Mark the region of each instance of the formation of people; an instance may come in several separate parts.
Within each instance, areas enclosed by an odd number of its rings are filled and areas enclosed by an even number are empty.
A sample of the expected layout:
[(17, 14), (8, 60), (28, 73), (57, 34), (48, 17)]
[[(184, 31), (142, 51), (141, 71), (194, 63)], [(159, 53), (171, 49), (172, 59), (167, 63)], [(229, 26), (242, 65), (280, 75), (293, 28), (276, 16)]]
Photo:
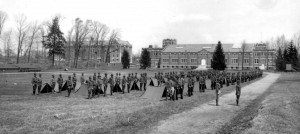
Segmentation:
[[(124, 74), (122, 78), (120, 73), (116, 73), (115, 78), (113, 74), (111, 74), (109, 78), (107, 73), (104, 74), (103, 78), (100, 73), (96, 74), (95, 72), (93, 76), (89, 76), (88, 79), (85, 78), (84, 73), (81, 73), (80, 80), (79, 82), (77, 79), (76, 73), (73, 73), (73, 76), (69, 75), (67, 80), (64, 81), (64, 80), (61, 73), (58, 77), (59, 78), (55, 79), (55, 75), (52, 75), (52, 78), (49, 84), (51, 88), (52, 92), (60, 93), (63, 89), (64, 83), (66, 83), (67, 97), (69, 97), (73, 89), (76, 92), (75, 90), (77, 82), (87, 85), (88, 97), (90, 99), (98, 94), (98, 98), (102, 93), (105, 97), (107, 93), (108, 86), (110, 86), (110, 95), (113, 95), (113, 92), (121, 92), (125, 93), (125, 89), (127, 88), (127, 92), (130, 93), (130, 90), (142, 90), (146, 91), (147, 83), (147, 73), (141, 73), (139, 78), (137, 73), (133, 74), (133, 73), (128, 74), (127, 77)], [(33, 95), (37, 94), (37, 95), (41, 93), (41, 88), (43, 84), (42, 73), (41, 75), (40, 73), (38, 78), (36, 73), (35, 72), (31, 82), (32, 83), (33, 91)], [(55, 91), (55, 86), (58, 86), (58, 91)], [(140, 83), (138, 86), (138, 82)], [(37, 93), (36, 91), (37, 88)]]
[[(192, 96), (194, 91), (195, 83), (198, 82), (199, 84), (199, 92), (204, 92), (207, 88), (207, 81), (209, 78), (211, 82), (210, 84), (211, 90), (215, 90), (216, 92), (216, 105), (218, 105), (219, 96), (224, 85), (225, 86), (229, 87), (227, 86), (235, 85), (236, 91), (237, 101), (236, 99), (237, 106), (239, 103), (239, 99), (241, 92), (241, 88), (240, 84), (249, 81), (251, 81), (257, 78), (262, 77), (262, 71), (260, 70), (242, 71), (236, 72), (216, 71), (212, 70), (209, 70), (205, 71), (190, 71), (186, 73), (182, 72), (168, 72), (164, 74), (159, 72), (160, 73), (155, 73), (155, 78), (157, 79), (158, 85), (159, 87), (163, 83), (165, 83), (165, 90), (167, 91), (166, 100), (168, 100), (168, 96), (170, 100), (178, 100), (178, 94), (182, 100), (183, 96), (183, 92), (185, 87), (185, 83), (187, 83), (187, 92), (188, 90), (187, 96)], [(167, 79), (167, 81), (164, 80)]]
[[(221, 71), (208, 70), (204, 71), (192, 71), (186, 72), (182, 71), (178, 72), (167, 72), (163, 73), (161, 72), (155, 73), (154, 78), (157, 82), (157, 85), (153, 85), (153, 80), (151, 77), (147, 78), (147, 73), (141, 73), (139, 77), (137, 73), (129, 73), (126, 77), (126, 75), (121, 76), (120, 72), (115, 74), (117, 75), (110, 74), (110, 78), (106, 72), (103, 78), (100, 73), (88, 77), (88, 79), (85, 78), (84, 73), (81, 74), (79, 81), (77, 79), (76, 73), (73, 73), (73, 76), (69, 75), (67, 80), (64, 81), (61, 73), (56, 80), (55, 75), (52, 75), (52, 78), (49, 84), (53, 93), (56, 92), (61, 93), (65, 82), (68, 98), (73, 90), (75, 91), (77, 81), (81, 83), (87, 85), (88, 99), (90, 99), (96, 96), (100, 97), (100, 95), (107, 96), (107, 90), (109, 85), (111, 89), (109, 93), (111, 96), (115, 92), (120, 92), (125, 94), (127, 88), (128, 94), (132, 90), (146, 91), (147, 85), (147, 80), (151, 80), (149, 86), (158, 86), (158, 87), (165, 86), (166, 99), (177, 100), (179, 98), (183, 99), (183, 93), (186, 83), (187, 85), (187, 96), (193, 96), (194, 89), (195, 87), (195, 83), (199, 82), (199, 92), (204, 92), (207, 88), (207, 81), (209, 78), (211, 82), (210, 84), (211, 90), (215, 90), (216, 94), (216, 105), (218, 105), (219, 95), (223, 86), (227, 86), (236, 85), (236, 94), (237, 98), (236, 103), (239, 104), (239, 97), (241, 93), (241, 88), (240, 84), (249, 81), (253, 80), (257, 78), (262, 77), (262, 71), (258, 70), (231, 72)], [(33, 95), (35, 95), (37, 90), (37, 94), (40, 94), (43, 83), (42, 74), (39, 74), (39, 78), (35, 72), (32, 79)], [(58, 91), (54, 91), (56, 86), (58, 86)], [(138, 86), (138, 82), (140, 83)]]

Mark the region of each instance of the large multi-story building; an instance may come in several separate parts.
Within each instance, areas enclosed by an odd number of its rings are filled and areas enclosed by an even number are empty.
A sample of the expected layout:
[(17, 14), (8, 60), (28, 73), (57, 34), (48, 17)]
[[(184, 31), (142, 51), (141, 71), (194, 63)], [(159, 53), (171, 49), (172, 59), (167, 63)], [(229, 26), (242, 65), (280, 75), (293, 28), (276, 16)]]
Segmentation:
[(157, 68), (159, 63), (159, 61), (161, 57), (161, 53), (163, 49), (164, 48), (155, 48), (151, 45), (150, 44), (148, 48), (142, 48), (144, 49), (148, 49), (146, 50), (150, 53), (151, 63), (151, 67), (153, 68)]
[[(97, 61), (97, 63), (101, 63), (105, 62), (105, 59), (108, 47), (108, 41), (104, 41), (103, 44), (103, 46), (99, 45), (92, 45), (91, 43), (87, 42), (82, 45), (80, 49), (79, 56), (79, 60), (84, 61), (88, 60), (89, 59), (95, 61)], [(127, 41), (122, 41), (120, 40), (111, 45), (109, 53), (109, 63), (121, 63), (121, 57), (124, 50), (127, 50), (129, 53), (131, 61), (132, 61), (132, 45)], [(66, 46), (65, 49), (66, 53), (65, 54), (66, 59), (74, 59), (74, 54), (75, 50), (74, 47), (73, 42), (72, 42), (70, 47)], [(98, 44), (102, 44), (101, 42)]]
[[(212, 67), (211, 66), (211, 62), (213, 54), (217, 44), (168, 44), (164, 46), (161, 52), (161, 68), (195, 68), (200, 65), (204, 65), (208, 68)], [(243, 65), (244, 69), (256, 68), (275, 69), (275, 65), (274, 60), (275, 60), (274, 49), (268, 49), (267, 45), (263, 43), (258, 43), (256, 44), (247, 44), (247, 48), (244, 52), (244, 57), (242, 58), (242, 52), (240, 48), (233, 47), (233, 44), (222, 44), (223, 49), (225, 56), (225, 61), (228, 69), (242, 69), (242, 60), (244, 60)]]

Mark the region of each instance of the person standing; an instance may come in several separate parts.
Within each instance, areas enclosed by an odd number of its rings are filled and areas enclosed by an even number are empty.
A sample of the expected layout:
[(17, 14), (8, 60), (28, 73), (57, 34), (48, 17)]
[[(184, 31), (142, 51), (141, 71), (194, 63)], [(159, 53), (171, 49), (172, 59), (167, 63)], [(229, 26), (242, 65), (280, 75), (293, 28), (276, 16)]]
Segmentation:
[[(102, 91), (102, 87), (103, 81), (101, 78), (101, 75), (98, 75), (97, 84), (97, 88), (98, 92), (97, 90), (98, 94), (98, 97), (100, 97), (100, 92)], [(99, 72), (98, 74), (100, 74)]]
[(89, 80), (87, 82), (88, 95), (88, 99), (91, 99), (92, 98), (92, 94), (93, 86), (94, 84), (91, 76), (89, 76)]
[(39, 95), (42, 87), (43, 82), (42, 78), (42, 74), (39, 74), (38, 83), (37, 82), (38, 88), (38, 93)]
[(141, 72), (139, 81), (140, 83), (140, 89), (142, 92), (143, 83), (144, 79), (143, 81), (143, 74)]
[(107, 86), (108, 82), (107, 73), (105, 73), (105, 77), (103, 78), (104, 90), (104, 98), (106, 95)]
[(63, 81), (62, 74), (59, 74), (59, 79), (58, 77), (57, 82), (59, 86), (59, 92), (57, 93), (61, 93), (61, 92), (63, 85)]
[(52, 77), (51, 82), (52, 93), (56, 92), (55, 91), (54, 89), (56, 84), (55, 75), (53, 73)]
[(126, 83), (126, 79), (125, 75), (123, 75), (122, 84), (122, 89), (124, 95), (125, 93), (125, 89)]
[(239, 99), (241, 94), (241, 90), (240, 81), (237, 81), (236, 90), (236, 103), (238, 107), (239, 105)]
[(84, 74), (83, 72), (80, 78), (81, 85), (82, 84), (86, 83), (85, 82)]
[(127, 88), (129, 94), (130, 92), (131, 79), (130, 72), (127, 77)]
[(76, 74), (74, 72), (73, 75), (72, 80), (73, 88), (74, 92), (76, 87), (77, 81)]
[(113, 74), (111, 74), (111, 76), (109, 80), (110, 88), (111, 89), (110, 91), (111, 97), (113, 95), (113, 91), (115, 82), (114, 81)]
[(219, 100), (220, 89), (221, 85), (220, 87), (220, 82), (218, 79), (216, 82), (216, 90), (215, 88), (216, 92), (216, 106), (219, 106), (219, 102), (218, 104)]
[(188, 76), (188, 95), (189, 97), (193, 95), (194, 81), (191, 77), (192, 76)]
[(34, 73), (34, 77), (32, 79), (31, 84), (32, 82), (33, 91), (33, 95), (35, 95), (36, 90), (37, 86), (38, 78), (37, 79), (36, 73)]
[(67, 86), (68, 96), (66, 97), (69, 97), (72, 89), (73, 87), (72, 81), (71, 80), (71, 76), (69, 76), (67, 81), (65, 82), (67, 82)]

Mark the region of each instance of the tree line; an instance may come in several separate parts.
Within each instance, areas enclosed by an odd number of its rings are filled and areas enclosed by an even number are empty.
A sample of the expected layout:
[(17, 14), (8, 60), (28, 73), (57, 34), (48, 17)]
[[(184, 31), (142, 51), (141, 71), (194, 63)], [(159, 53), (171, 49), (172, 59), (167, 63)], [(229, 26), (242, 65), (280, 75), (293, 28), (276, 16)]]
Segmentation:
[[(15, 27), (6, 29), (4, 30), (5, 24), (9, 18), (6, 12), (0, 10), (0, 38), (4, 45), (2, 49), (0, 49), (0, 58), (3, 58), (4, 63), (13, 63), (12, 59), (16, 59), (15, 63), (38, 63), (51, 61), (54, 66), (56, 57), (67, 59), (66, 65), (77, 69), (80, 52), (83, 46), (87, 44), (89, 49), (96, 48), (92, 54), (90, 50), (88, 52), (88, 58), (86, 66), (96, 65), (95, 57), (96, 59), (99, 54), (103, 63), (110, 63), (110, 53), (120, 50), (118, 46), (113, 46), (120, 38), (121, 35), (119, 30), (115, 29), (110, 29), (107, 25), (95, 20), (83, 20), (79, 18), (74, 19), (72, 26), (66, 35), (60, 30), (60, 23), (63, 19), (63, 17), (59, 15), (54, 16), (52, 20), (41, 22), (35, 21), (29, 23), (27, 17), (23, 14), (15, 16)], [(74, 48), (74, 52), (71, 54), (71, 48)], [(71, 61), (72, 56), (75, 58)], [(103, 43), (107, 42), (107, 44)]]

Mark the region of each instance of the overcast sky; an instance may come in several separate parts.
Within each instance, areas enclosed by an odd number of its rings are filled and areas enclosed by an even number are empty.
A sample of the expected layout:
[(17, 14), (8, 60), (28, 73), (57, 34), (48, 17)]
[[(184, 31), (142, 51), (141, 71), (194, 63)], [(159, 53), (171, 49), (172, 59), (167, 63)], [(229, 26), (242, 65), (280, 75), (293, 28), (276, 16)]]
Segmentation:
[(285, 34), (288, 38), (300, 30), (300, 0), (0, 0), (0, 9), (8, 13), (9, 19), (6, 24), (5, 29), (9, 27), (15, 28), (15, 16), (22, 13), (26, 15), (29, 21), (37, 20), (41, 22), (45, 20), (50, 20), (54, 15), (59, 13), (65, 18), (61, 23), (61, 28), (65, 35), (72, 25), (72, 21), (78, 17), (84, 20), (88, 19), (97, 20), (108, 25), (111, 28), (117, 28), (121, 29), (121, 39), (129, 41), (133, 46), (133, 51), (136, 52), (140, 49), (151, 44), (161, 46), (163, 38), (175, 38), (179, 44), (185, 44), (216, 43), (220, 40), (223, 43), (230, 43), (239, 44), (243, 39), (250, 43), (260, 42), (279, 35)]

